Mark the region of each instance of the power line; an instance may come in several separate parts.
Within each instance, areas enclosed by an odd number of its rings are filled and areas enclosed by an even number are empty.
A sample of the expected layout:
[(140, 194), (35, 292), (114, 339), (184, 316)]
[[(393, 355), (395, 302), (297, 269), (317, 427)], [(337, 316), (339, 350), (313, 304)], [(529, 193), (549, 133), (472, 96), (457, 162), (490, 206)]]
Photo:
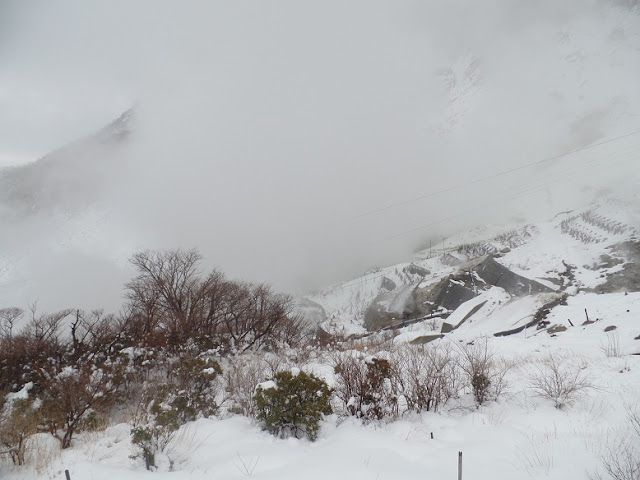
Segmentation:
[(411, 199), (399, 202), (393, 203), (384, 207), (375, 209), (353, 216), (351, 220), (354, 220), (409, 204), (417, 201), (453, 191), (479, 183), (495, 178), (507, 175), (511, 173), (545, 163), (550, 162), (584, 151), (620, 140), (640, 133), (640, 129), (633, 132), (575, 149), (558, 155), (533, 162), (499, 172), (464, 183), (462, 183), (446, 188), (427, 193)]
[[(564, 178), (559, 178), (548, 182), (539, 184), (517, 192), (514, 194), (508, 194), (500, 198), (477, 205), (470, 209), (450, 215), (446, 217), (435, 220), (429, 223), (420, 225), (368, 243), (370, 245), (381, 243), (413, 233), (448, 221), (480, 210), (490, 205), (507, 200), (514, 199), (536, 193), (542, 191), (550, 185), (567, 180)], [(637, 145), (624, 152), (627, 153), (633, 153), (639, 147)], [(636, 157), (629, 157), (616, 163), (623, 163)], [(588, 163), (595, 163), (603, 159), (593, 160)], [(570, 169), (575, 171), (575, 166)], [(610, 157), (605, 160), (611, 161)], [(620, 151), (615, 154), (618, 155)]]
[[(480, 210), (490, 205), (510, 199), (514, 199), (537, 193), (552, 185), (566, 180), (566, 178), (558, 178), (543, 183), (539, 182), (534, 186), (505, 195), (498, 199), (489, 201), (470, 209), (460, 212), (397, 233), (368, 243), (368, 245), (378, 244), (416, 232)], [(503, 175), (535, 165), (550, 161), (598, 146), (638, 134), (640, 130), (628, 134), (594, 144), (560, 155), (535, 162), (490, 176), (481, 178), (471, 182), (432, 193), (435, 195), (464, 186), (478, 183), (494, 177)], [(587, 164), (595, 164), (604, 160), (611, 161), (623, 154), (623, 159), (614, 164), (620, 164), (632, 159), (640, 145), (634, 145), (621, 151), (616, 152), (611, 156), (590, 160)], [(331, 289), (344, 289), (358, 284), (363, 281), (367, 283), (386, 276), (382, 273), (365, 279), (366, 274), (358, 279), (348, 281)], [(567, 174), (573, 174), (574, 178), (581, 175), (576, 173), (576, 166), (570, 166), (567, 170)], [(412, 202), (406, 201), (394, 205), (400, 205)], [(377, 211), (393, 208), (389, 206)], [(627, 154), (633, 154), (625, 159)], [(449, 248), (441, 251), (453, 250)], [(585, 174), (589, 172), (581, 172)]]

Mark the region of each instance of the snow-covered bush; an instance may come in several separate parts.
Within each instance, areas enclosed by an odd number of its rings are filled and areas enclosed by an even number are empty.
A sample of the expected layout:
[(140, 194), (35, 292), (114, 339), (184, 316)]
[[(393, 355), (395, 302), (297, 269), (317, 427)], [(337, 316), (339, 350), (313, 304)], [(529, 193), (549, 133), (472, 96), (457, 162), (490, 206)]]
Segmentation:
[(461, 354), (459, 358), (459, 365), (461, 369), (466, 375), (468, 383), (471, 387), (475, 400), (478, 405), (482, 405), (485, 401), (498, 398), (506, 387), (505, 377), (509, 369), (508, 365), (501, 359), (497, 357), (489, 345), (488, 339), (484, 338), (479, 338), (461, 347)]
[(393, 391), (391, 378), (395, 370), (388, 359), (369, 357), (365, 358), (353, 352), (349, 352), (339, 356), (334, 367), (336, 378), (335, 393), (344, 406), (344, 411), (359, 418), (368, 419), (381, 419), (387, 416), (391, 416), (397, 414), (397, 396)]
[(176, 411), (181, 424), (194, 420), (201, 416), (206, 417), (216, 414), (218, 407), (216, 400), (219, 388), (218, 377), (222, 372), (220, 365), (214, 359), (206, 358), (183, 357), (170, 367), (169, 374), (169, 379), (171, 383), (167, 385), (170, 392), (168, 395), (171, 399), (171, 405)]
[(59, 440), (62, 449), (70, 447), (73, 435), (77, 430), (96, 424), (97, 413), (105, 412), (112, 407), (118, 398), (120, 386), (124, 378), (124, 365), (114, 359), (108, 358), (99, 359), (93, 356), (84, 360), (79, 366), (48, 365), (39, 370), (40, 380), (40, 385), (43, 390), (40, 396), (41, 404), (39, 411), (42, 422), (53, 436)]
[(257, 386), (255, 396), (257, 410), (256, 417), (262, 424), (264, 429), (274, 435), (284, 438), (290, 436), (301, 439), (305, 436), (313, 441), (317, 438), (320, 422), (324, 415), (328, 415), (332, 413), (330, 402), (331, 391), (324, 380), (306, 372), (295, 369), (291, 371), (281, 371), (275, 374), (272, 379)]
[(159, 385), (147, 386), (140, 400), (141, 406), (131, 432), (132, 442), (139, 449), (132, 457), (144, 459), (147, 470), (156, 468), (156, 453), (165, 451), (180, 426), (201, 417), (207, 417), (216, 413), (218, 408), (216, 401), (218, 390), (218, 377), (222, 372), (218, 363), (212, 359), (185, 357), (176, 360), (170, 368), (168, 374), (169, 382)]

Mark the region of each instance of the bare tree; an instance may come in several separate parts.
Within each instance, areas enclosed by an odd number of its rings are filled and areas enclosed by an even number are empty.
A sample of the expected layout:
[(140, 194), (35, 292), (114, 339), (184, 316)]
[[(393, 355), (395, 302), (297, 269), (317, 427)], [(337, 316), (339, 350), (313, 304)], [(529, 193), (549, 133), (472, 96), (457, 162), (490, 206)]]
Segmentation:
[(178, 249), (161, 252), (149, 251), (136, 253), (130, 260), (138, 272), (137, 276), (126, 285), (128, 292), (127, 296), (140, 313), (145, 313), (144, 323), (147, 332), (159, 325), (164, 331), (170, 344), (178, 344), (191, 334), (195, 311), (202, 302), (199, 293), (202, 291), (198, 267), (201, 257), (196, 250), (183, 250)]
[(127, 297), (129, 301), (129, 321), (132, 332), (144, 340), (160, 332), (168, 345), (182, 347), (191, 340), (200, 339), (208, 340), (211, 346), (221, 346), (226, 349), (240, 352), (297, 335), (300, 331), (300, 320), (293, 314), (294, 304), (292, 297), (273, 293), (267, 285), (258, 285), (227, 280), (222, 273), (214, 271), (204, 279), (200, 277), (199, 263), (202, 257), (194, 250), (171, 250), (163, 252), (148, 251), (136, 254), (131, 260), (139, 273), (127, 286)]
[(11, 307), (13, 308), (6, 308), (0, 309), (0, 339), (6, 342), (8, 347), (11, 347), (13, 337), (14, 329), (17, 323), (24, 315), (24, 311), (19, 308)]

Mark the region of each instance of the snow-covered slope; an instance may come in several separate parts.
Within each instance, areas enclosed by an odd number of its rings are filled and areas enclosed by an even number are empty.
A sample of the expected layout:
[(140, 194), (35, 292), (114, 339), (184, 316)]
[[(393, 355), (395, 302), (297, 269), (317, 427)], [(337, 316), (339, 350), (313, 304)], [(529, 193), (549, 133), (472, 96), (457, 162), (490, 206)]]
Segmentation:
[[(427, 288), (455, 273), (469, 268), (468, 261), (483, 255), (492, 255), (502, 265), (517, 274), (540, 283), (552, 291), (572, 296), (584, 291), (604, 292), (625, 290), (636, 291), (640, 289), (634, 266), (640, 261), (638, 255), (638, 203), (608, 198), (581, 209), (557, 214), (543, 223), (496, 227), (486, 226), (472, 229), (447, 238), (438, 246), (418, 253), (412, 261), (377, 269), (362, 276), (308, 297), (323, 307), (328, 318), (321, 327), (331, 334), (344, 336), (365, 334), (365, 314), (375, 301), (390, 314), (395, 311), (400, 322), (403, 318), (403, 307), (397, 304), (406, 301), (408, 290)], [(451, 312), (448, 323), (456, 325), (465, 319), (474, 305), (480, 308), (470, 315), (471, 323), (476, 319), (482, 319), (485, 334), (506, 331), (527, 323), (544, 304), (552, 300), (548, 294), (526, 297), (510, 295), (497, 285)], [(440, 329), (436, 319), (430, 318), (409, 327), (414, 331)], [(404, 320), (417, 319), (421, 315), (404, 311)]]

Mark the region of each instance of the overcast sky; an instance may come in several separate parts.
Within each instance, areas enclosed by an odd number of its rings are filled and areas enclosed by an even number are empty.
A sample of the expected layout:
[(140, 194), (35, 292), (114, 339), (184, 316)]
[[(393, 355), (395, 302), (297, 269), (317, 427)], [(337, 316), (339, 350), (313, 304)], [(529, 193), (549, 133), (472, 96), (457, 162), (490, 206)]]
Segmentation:
[[(631, 138), (623, 147), (615, 142), (606, 149), (478, 183), (483, 178), (640, 129), (640, 15), (630, 1), (581, 0), (323, 1), (218, 2), (210, 1), (52, 1), (30, 2), (5, 0), (0, 3), (0, 165), (24, 165), (69, 142), (96, 131), (134, 104), (137, 112), (135, 139), (121, 158), (123, 167), (106, 178), (103, 205), (113, 228), (126, 229), (119, 241), (128, 247), (198, 246), (210, 261), (243, 278), (272, 281), (287, 288), (310, 284), (308, 277), (326, 279), (346, 276), (369, 265), (400, 259), (424, 238), (441, 235), (460, 226), (560, 208), (570, 193), (592, 191), (637, 171), (630, 158), (640, 140)], [(535, 201), (523, 194), (534, 186), (539, 194)], [(616, 169), (606, 168), (602, 167), (615, 159)], [(559, 185), (558, 172), (568, 181)]]

